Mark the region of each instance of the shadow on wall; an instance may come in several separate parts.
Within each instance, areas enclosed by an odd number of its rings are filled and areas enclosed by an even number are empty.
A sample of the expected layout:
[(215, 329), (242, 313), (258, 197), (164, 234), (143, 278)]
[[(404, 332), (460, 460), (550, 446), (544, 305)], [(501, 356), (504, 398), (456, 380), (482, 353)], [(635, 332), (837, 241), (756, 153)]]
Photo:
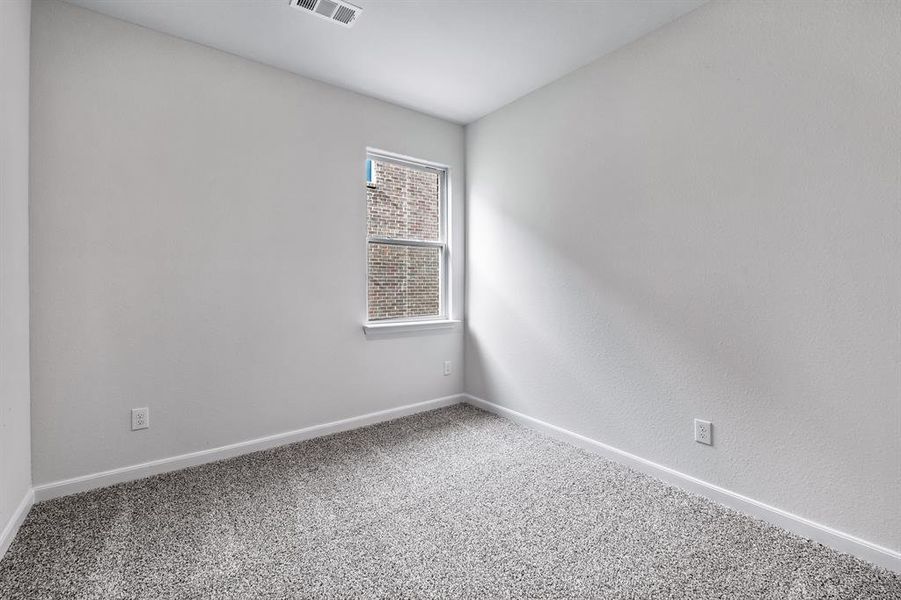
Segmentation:
[[(827, 388), (841, 387), (841, 373), (805, 375), (804, 357), (792, 352), (799, 344), (768, 315), (775, 303), (804, 303), (803, 292), (750, 272), (742, 265), (715, 257), (707, 267), (691, 261), (702, 252), (697, 242), (662, 228), (646, 232), (626, 248), (607, 241), (589, 224), (562, 232), (557, 221), (537, 215), (514, 214), (476, 188), (471, 191), (468, 237), (473, 250), (468, 268), (470, 288), (466, 357), (467, 392), (572, 430), (597, 436), (603, 441), (669, 465), (674, 426), (681, 427), (688, 413), (714, 417), (728, 403), (731, 421), (764, 427), (768, 419), (795, 420), (803, 425), (805, 444), (815, 452), (834, 444), (835, 423), (824, 415), (811, 414), (793, 400), (800, 395), (816, 398)], [(707, 235), (701, 226), (692, 233), (700, 240), (718, 239), (722, 233)], [(762, 236), (743, 242), (752, 249), (767, 243)], [(640, 233), (641, 207), (632, 228)], [(717, 448), (705, 458), (716, 461)], [(836, 344), (838, 339), (812, 342)]]

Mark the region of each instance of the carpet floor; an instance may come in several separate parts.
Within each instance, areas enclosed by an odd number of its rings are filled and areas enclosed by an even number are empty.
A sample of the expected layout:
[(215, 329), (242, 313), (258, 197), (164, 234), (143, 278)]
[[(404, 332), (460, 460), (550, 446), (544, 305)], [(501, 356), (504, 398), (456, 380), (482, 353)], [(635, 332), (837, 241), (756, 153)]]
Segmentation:
[(0, 567), (0, 599), (190, 599), (413, 598), (858, 599), (901, 598), (901, 576), (804, 539), (469, 406), (459, 405), (382, 424), (42, 503), (32, 509)]

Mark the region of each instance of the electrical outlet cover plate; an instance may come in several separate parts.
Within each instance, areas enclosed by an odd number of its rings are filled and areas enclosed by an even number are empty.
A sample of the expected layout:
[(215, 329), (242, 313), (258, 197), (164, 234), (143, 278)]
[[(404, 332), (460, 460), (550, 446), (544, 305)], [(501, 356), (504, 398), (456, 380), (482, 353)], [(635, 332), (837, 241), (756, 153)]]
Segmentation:
[(149, 408), (143, 408), (131, 409), (131, 430), (137, 430), (149, 428)]
[(451, 374), (452, 370), (452, 365), (451, 361), (445, 361), (444, 364), (444, 375), (447, 376)]
[(712, 424), (711, 422), (698, 419), (694, 419), (694, 425), (695, 441), (702, 444), (712, 445)]

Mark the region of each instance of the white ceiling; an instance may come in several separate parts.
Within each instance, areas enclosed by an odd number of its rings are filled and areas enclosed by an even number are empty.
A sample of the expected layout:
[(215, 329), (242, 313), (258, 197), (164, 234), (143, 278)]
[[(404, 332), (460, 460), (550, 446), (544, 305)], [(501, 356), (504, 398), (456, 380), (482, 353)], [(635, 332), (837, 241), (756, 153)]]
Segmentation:
[(628, 43), (703, 4), (705, 0), (351, 0), (364, 9), (354, 26), (349, 29), (290, 7), (288, 0), (68, 0), (72, 3), (140, 25), (460, 123), (468, 123)]

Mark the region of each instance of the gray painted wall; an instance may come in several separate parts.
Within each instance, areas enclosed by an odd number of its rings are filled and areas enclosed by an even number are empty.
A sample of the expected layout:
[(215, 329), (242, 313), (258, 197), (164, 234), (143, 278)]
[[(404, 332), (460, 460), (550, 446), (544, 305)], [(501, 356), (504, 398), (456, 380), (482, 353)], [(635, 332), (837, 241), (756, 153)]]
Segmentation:
[[(371, 146), (451, 165), (457, 219), (463, 216), (463, 129), (452, 124), (61, 3), (41, 1), (34, 6), (32, 97), (32, 300), (34, 481), (39, 484), (236, 442), (462, 392), (462, 331), (366, 341), (360, 328), (365, 316), (365, 148)], [(151, 408), (151, 429), (131, 433), (128, 410), (146, 405)], [(457, 228), (457, 273), (462, 265), (462, 228)], [(456, 310), (462, 314), (462, 280), (456, 283)], [(445, 359), (457, 365), (453, 376), (442, 376)]]
[[(468, 270), (466, 388), (470, 393), (791, 512), (898, 551), (901, 547), (901, 236), (901, 2), (729, 2), (711, 4), (467, 127)], [(698, 445), (691, 436), (694, 416), (714, 421), (714, 447)]]
[(31, 487), (29, 385), (29, 284), (28, 261), (29, 52), (31, 0), (0, 1), (0, 532), (4, 529)]

